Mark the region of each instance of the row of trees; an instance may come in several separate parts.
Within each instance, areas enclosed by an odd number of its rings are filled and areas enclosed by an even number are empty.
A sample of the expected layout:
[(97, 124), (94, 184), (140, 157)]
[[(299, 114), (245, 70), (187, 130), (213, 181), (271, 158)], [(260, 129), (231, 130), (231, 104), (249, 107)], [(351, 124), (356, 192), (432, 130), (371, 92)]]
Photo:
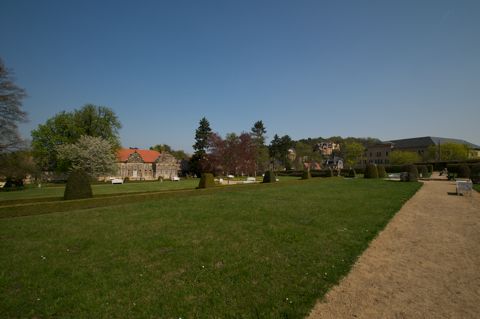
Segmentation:
[(238, 135), (235, 133), (229, 133), (223, 138), (217, 133), (212, 132), (209, 121), (205, 118), (202, 118), (195, 133), (195, 143), (193, 147), (195, 151), (190, 160), (190, 172), (195, 175), (199, 175), (203, 172), (210, 172), (227, 175), (232, 174), (236, 175), (241, 174), (255, 175), (256, 172), (265, 170), (269, 164), (269, 160), (268, 149), (265, 145), (266, 135), (266, 129), (262, 121), (257, 121), (252, 128), (250, 133), (243, 132)]
[[(252, 175), (271, 169), (304, 169), (304, 163), (323, 161), (322, 154), (316, 149), (318, 140), (306, 140), (294, 141), (288, 135), (280, 136), (275, 133), (269, 145), (265, 145), (267, 129), (262, 121), (256, 121), (249, 133), (243, 132), (241, 134), (229, 133), (223, 138), (217, 133), (213, 132), (207, 119), (202, 117), (195, 133), (194, 153), (190, 160), (190, 169), (191, 173), (198, 176), (203, 172), (209, 172), (226, 175), (231, 174), (237, 175), (241, 174)], [(350, 140), (343, 144), (342, 153), (348, 165), (353, 167), (364, 152), (364, 146), (358, 142)]]

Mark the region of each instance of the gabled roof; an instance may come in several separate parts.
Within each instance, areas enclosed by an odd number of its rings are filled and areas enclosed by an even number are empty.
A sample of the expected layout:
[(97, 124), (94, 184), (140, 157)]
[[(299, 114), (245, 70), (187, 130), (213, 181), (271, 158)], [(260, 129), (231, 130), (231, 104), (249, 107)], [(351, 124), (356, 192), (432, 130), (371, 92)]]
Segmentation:
[(454, 143), (467, 145), (469, 147), (475, 149), (480, 149), (480, 146), (474, 144), (460, 139), (447, 138), (439, 137), (425, 136), (427, 137), (421, 137), (404, 139), (394, 140), (388, 141), (393, 143), (395, 148), (425, 148), (432, 145), (436, 145), (448, 143)]
[(133, 148), (129, 149), (119, 149), (117, 152), (117, 158), (120, 162), (124, 162), (128, 161), (129, 156), (134, 153), (138, 153), (145, 163), (152, 163), (156, 161), (160, 155), (159, 151), (136, 149)]

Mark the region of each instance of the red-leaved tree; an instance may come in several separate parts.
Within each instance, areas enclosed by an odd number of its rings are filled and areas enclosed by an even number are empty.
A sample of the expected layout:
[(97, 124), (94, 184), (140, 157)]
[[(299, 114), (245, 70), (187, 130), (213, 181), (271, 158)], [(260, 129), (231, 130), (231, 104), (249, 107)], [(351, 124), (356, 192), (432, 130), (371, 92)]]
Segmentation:
[(217, 175), (226, 175), (230, 174), (237, 175), (253, 175), (255, 171), (255, 163), (256, 147), (249, 133), (243, 133), (239, 136), (234, 133), (228, 133), (224, 140), (218, 133), (212, 133), (209, 139), (209, 147), (206, 159), (203, 163), (203, 168), (205, 171), (209, 171)]

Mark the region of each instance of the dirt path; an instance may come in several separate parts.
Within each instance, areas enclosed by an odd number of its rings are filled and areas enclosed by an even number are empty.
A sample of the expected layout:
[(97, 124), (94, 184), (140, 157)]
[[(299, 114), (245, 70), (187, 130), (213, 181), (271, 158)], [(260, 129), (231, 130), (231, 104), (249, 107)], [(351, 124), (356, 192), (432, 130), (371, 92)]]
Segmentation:
[(472, 196), (458, 196), (446, 194), (455, 191), (455, 183), (439, 181), (427, 181), (417, 194), (408, 201), (359, 259), (349, 274), (320, 301), (316, 305), (308, 318), (318, 318), (480, 318), (480, 195), (474, 190)]

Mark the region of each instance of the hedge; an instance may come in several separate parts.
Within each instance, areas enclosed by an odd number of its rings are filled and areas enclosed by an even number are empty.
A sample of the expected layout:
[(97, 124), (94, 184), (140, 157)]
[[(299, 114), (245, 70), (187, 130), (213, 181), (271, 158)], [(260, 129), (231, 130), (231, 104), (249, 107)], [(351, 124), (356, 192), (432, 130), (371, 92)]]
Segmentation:
[(367, 164), (367, 165), (365, 169), (364, 178), (378, 178), (378, 170), (376, 165), (374, 164)]
[(378, 165), (377, 168), (378, 176), (379, 178), (383, 178), (387, 177), (387, 172), (386, 174), (385, 167), (382, 165)]
[(274, 173), (272, 171), (268, 171), (264, 173), (263, 183), (272, 183), (276, 182), (276, 178)]
[(476, 184), (480, 184), (480, 163), (476, 163), (478, 164), (473, 164), (471, 168), (471, 176), (472, 182)]
[(64, 193), (64, 199), (68, 200), (90, 198), (94, 197), (90, 183), (90, 177), (82, 170), (76, 170), (71, 172), (67, 180), (66, 187)]
[(306, 170), (308, 171), (304, 171), (301, 178), (303, 179), (301, 180), (311, 179), (312, 177), (310, 173), (310, 171)]
[(201, 176), (200, 182), (199, 183), (198, 188), (203, 189), (201, 188), (206, 188), (215, 187), (214, 177), (213, 174), (209, 173), (203, 173)]

